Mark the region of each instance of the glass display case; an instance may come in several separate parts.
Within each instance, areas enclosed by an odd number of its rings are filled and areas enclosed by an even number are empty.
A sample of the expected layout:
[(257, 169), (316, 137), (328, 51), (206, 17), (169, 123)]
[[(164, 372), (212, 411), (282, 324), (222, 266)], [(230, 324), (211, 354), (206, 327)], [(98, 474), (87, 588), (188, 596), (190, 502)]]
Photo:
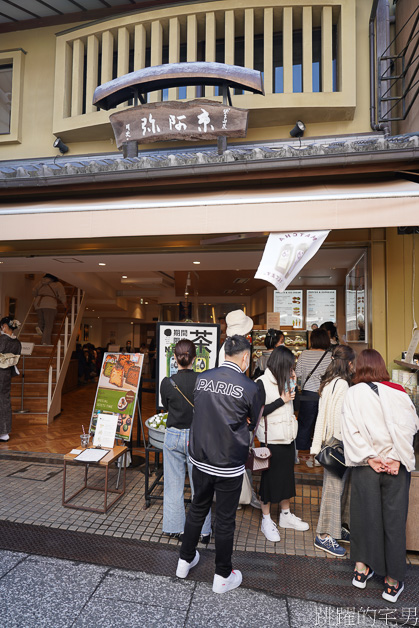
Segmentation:
[[(283, 332), (285, 336), (285, 346), (291, 350), (297, 358), (303, 350), (307, 349), (308, 345), (308, 332), (304, 330), (288, 330)], [(258, 359), (266, 348), (264, 342), (267, 332), (266, 328), (265, 330), (253, 330), (252, 335), (252, 347), (251, 370), (251, 376), (254, 373)]]
[(365, 252), (350, 271), (346, 274), (346, 336), (348, 342), (357, 342), (368, 343), (367, 333), (368, 329), (367, 322), (367, 294), (366, 290), (367, 282), (367, 263)]

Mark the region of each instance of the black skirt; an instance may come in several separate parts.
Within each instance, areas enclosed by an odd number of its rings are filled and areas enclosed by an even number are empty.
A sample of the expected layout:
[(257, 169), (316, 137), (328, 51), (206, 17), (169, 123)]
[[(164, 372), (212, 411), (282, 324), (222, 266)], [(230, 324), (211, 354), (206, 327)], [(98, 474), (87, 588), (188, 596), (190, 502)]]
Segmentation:
[(272, 453), (270, 467), (267, 471), (262, 472), (260, 488), (260, 498), (263, 503), (278, 503), (283, 500), (290, 499), (295, 496), (295, 482), (294, 473), (295, 451), (294, 441), (289, 444), (267, 444)]

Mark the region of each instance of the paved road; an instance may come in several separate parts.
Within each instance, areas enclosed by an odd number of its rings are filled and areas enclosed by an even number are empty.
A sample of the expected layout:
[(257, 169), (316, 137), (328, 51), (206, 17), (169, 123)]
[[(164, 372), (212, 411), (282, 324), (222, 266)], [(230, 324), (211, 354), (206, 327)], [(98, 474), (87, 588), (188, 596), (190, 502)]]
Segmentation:
[(394, 624), (378, 611), (374, 618), (346, 609), (288, 597), (274, 597), (242, 587), (223, 595), (213, 594), (210, 584), (179, 579), (169, 576), (160, 576), (16, 552), (0, 550), (0, 625), (4, 628), (138, 628), (234, 628), (305, 628), (343, 626), (374, 626), (380, 628)]

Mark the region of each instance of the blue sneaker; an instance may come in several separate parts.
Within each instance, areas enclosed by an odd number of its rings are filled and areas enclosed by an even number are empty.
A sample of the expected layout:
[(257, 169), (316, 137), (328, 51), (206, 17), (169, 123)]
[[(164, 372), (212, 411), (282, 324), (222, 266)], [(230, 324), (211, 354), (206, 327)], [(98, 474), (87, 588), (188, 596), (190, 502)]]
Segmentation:
[(339, 540), (342, 543), (350, 543), (350, 532), (346, 527), (342, 526), (341, 531), (341, 536)]
[(324, 551), (336, 557), (342, 557), (346, 554), (346, 550), (337, 543), (337, 541), (328, 535), (323, 539), (317, 535), (314, 542), (315, 547)]

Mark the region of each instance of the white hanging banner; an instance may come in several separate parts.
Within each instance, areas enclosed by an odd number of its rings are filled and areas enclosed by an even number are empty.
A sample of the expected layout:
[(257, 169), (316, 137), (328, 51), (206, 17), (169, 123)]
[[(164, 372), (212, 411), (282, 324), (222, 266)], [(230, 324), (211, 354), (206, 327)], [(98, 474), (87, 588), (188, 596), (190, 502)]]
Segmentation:
[(266, 280), (273, 284), (279, 292), (283, 292), (305, 265), (316, 253), (330, 232), (329, 231), (298, 232), (290, 233), (271, 233), (265, 246), (265, 249), (258, 269), (255, 275), (255, 278)]

